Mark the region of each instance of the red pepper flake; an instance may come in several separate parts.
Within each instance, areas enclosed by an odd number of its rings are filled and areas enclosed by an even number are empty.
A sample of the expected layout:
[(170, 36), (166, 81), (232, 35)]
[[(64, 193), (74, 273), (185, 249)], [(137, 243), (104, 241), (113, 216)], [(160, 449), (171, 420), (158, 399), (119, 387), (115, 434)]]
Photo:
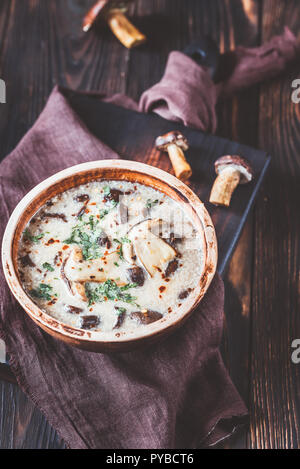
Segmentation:
[(64, 245), (62, 249), (65, 250), (69, 249), (69, 246), (68, 245)]
[(96, 206), (96, 202), (92, 203), (88, 204), (91, 206)]
[(168, 313), (171, 313), (172, 312), (172, 308), (170, 306), (168, 309)]
[(52, 237), (51, 240), (50, 238), (46, 244), (46, 246), (48, 246), (54, 244), (56, 242)]
[(159, 287), (160, 294), (161, 293), (163, 293), (166, 289), (166, 287), (164, 286), (163, 286)]

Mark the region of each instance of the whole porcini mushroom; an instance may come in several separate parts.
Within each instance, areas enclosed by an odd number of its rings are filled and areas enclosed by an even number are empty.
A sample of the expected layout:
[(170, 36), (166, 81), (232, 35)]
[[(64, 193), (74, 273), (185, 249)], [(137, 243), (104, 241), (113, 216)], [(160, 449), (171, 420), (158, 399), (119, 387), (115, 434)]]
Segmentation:
[(128, 9), (130, 3), (135, 0), (99, 0), (88, 12), (84, 18), (83, 23), (83, 31), (87, 32), (93, 24), (98, 16), (102, 16), (109, 26), (115, 35), (125, 47), (130, 48), (135, 47), (145, 42), (146, 38), (128, 19), (124, 14)]
[(218, 176), (214, 183), (209, 200), (212, 204), (224, 206), (228, 207), (230, 204), (231, 198), (234, 191), (239, 184), (245, 184), (251, 181), (253, 177), (253, 171), (251, 166), (247, 160), (237, 155), (227, 155), (219, 158), (215, 163), (215, 171)]
[(184, 151), (187, 151), (189, 147), (188, 142), (186, 138), (181, 132), (177, 131), (173, 131), (161, 136), (156, 139), (155, 145), (158, 150), (168, 152), (171, 162), (175, 172), (176, 177), (184, 181), (190, 178), (192, 174), (192, 170), (184, 155)]

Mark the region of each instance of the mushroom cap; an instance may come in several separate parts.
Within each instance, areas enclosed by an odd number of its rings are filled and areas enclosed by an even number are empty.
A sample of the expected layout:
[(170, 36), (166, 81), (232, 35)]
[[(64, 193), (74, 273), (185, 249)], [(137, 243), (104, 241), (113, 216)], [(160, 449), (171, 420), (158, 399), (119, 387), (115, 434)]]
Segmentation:
[(109, 11), (115, 9), (122, 10), (120, 11), (125, 12), (128, 10), (129, 4), (135, 0), (100, 0), (94, 5), (93, 5), (84, 18), (83, 23), (83, 29), (85, 32), (89, 30), (99, 15), (105, 15)]
[(185, 151), (188, 150), (189, 147), (187, 138), (179, 131), (172, 131), (162, 136), (159, 136), (156, 140), (155, 145), (157, 149), (163, 151), (167, 151), (168, 146), (172, 144), (175, 144)]
[(225, 169), (232, 167), (232, 169), (236, 170), (240, 172), (240, 184), (245, 184), (251, 181), (253, 177), (253, 171), (252, 167), (249, 162), (245, 159), (238, 155), (227, 155), (219, 158), (215, 163), (215, 170), (218, 175)]

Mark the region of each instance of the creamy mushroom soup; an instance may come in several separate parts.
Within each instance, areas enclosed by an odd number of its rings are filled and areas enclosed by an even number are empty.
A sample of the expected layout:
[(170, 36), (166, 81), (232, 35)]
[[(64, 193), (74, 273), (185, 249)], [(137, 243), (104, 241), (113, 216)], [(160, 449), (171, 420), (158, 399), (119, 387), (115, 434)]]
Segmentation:
[(203, 263), (202, 239), (198, 237), (191, 221), (179, 204), (164, 194), (147, 186), (122, 181), (95, 181), (66, 191), (47, 202), (32, 219), (25, 230), (20, 241), (18, 257), (19, 274), (25, 291), (42, 310), (67, 325), (88, 330), (114, 331), (124, 331), (146, 326), (175, 311), (182, 305), (199, 282)]

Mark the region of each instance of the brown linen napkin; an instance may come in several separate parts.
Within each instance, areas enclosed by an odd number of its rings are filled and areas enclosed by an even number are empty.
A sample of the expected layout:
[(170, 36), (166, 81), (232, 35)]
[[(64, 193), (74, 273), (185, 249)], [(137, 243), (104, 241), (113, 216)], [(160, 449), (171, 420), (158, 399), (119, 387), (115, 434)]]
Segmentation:
[[(11, 359), (11, 365), (21, 388), (32, 399), (71, 448), (192, 448), (211, 445), (231, 434), (247, 411), (224, 366), (219, 349), (222, 334), (223, 314), (223, 283), (217, 275), (200, 306), (183, 328), (160, 344), (137, 352), (111, 355), (83, 352), (62, 343), (49, 336), (31, 321), (11, 295), (1, 273), (0, 284), (1, 302), (0, 335), (5, 340)], [(0, 165), (0, 180), (1, 196), (0, 211), (2, 235), (9, 216), (15, 206), (28, 190), (47, 177), (64, 168), (81, 162), (107, 158), (117, 158), (116, 154), (92, 135), (74, 112), (60, 90), (56, 88), (52, 93), (44, 110), (36, 123), (12, 153)], [(120, 96), (112, 100), (121, 104), (122, 100)], [(125, 101), (126, 105), (134, 106), (131, 101)]]
[(300, 57), (300, 44), (292, 32), (286, 27), (283, 34), (274, 37), (268, 42), (256, 48), (247, 48), (239, 46), (234, 50), (225, 53), (221, 56), (216, 78), (217, 85), (213, 82), (204, 68), (200, 67), (189, 57), (180, 52), (175, 51), (170, 53), (166, 69), (161, 81), (143, 93), (140, 102), (140, 112), (154, 112), (167, 119), (178, 121), (188, 126), (193, 127), (209, 132), (215, 132), (217, 124), (215, 106), (218, 99), (225, 98), (243, 89), (273, 78), (286, 70), (287, 66)]

